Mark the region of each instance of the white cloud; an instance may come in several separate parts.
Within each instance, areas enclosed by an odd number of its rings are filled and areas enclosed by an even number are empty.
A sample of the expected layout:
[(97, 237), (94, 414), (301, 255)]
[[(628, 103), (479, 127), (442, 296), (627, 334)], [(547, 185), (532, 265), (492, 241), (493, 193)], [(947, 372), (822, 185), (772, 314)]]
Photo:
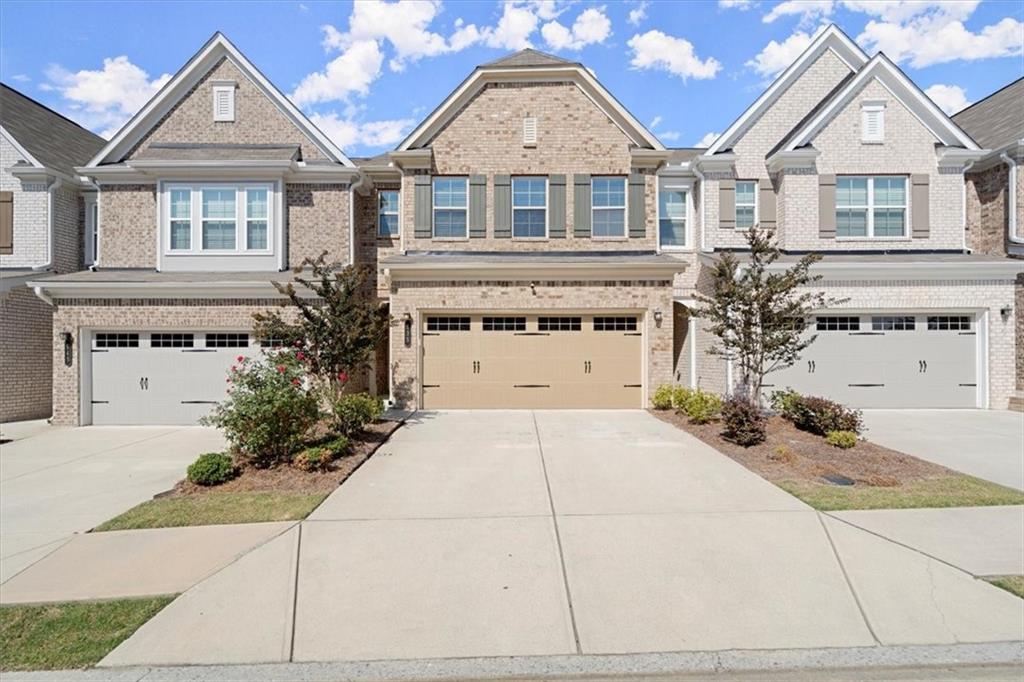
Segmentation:
[(674, 131), (666, 131), (657, 133), (657, 137), (658, 137), (663, 141), (670, 142), (674, 142), (679, 140), (681, 136), (681, 133)]
[(647, 16), (647, 8), (650, 4), (645, 0), (638, 4), (635, 8), (631, 9), (628, 14), (628, 23), (634, 26), (638, 26)]
[(752, 59), (746, 62), (747, 66), (763, 77), (771, 78), (784, 70), (804, 52), (817, 34), (812, 34), (798, 29), (781, 43), (774, 40), (770, 41), (761, 52)]
[(372, 40), (364, 40), (351, 44), (337, 57), (328, 63), (323, 71), (310, 74), (305, 77), (291, 94), (292, 100), (301, 107), (324, 101), (345, 100), (353, 93), (363, 95), (368, 94), (370, 85), (380, 76), (383, 59), (383, 55), (377, 42)]
[(753, 0), (718, 0), (719, 7), (726, 9), (737, 9), (741, 11), (745, 11), (749, 9), (753, 6)]
[(516, 50), (532, 47), (529, 38), (536, 30), (540, 20), (535, 6), (511, 2), (507, 2), (503, 8), (503, 13), (496, 26), (481, 29), (480, 34), (486, 45), (494, 48)]
[(937, 11), (916, 17), (905, 23), (869, 21), (856, 40), (871, 51), (882, 51), (896, 62), (908, 62), (912, 67), (917, 68), (958, 60), (970, 61), (989, 58), (1019, 56), (1024, 54), (1024, 23), (1009, 17), (975, 32), (968, 30), (962, 22), (941, 11)]
[(663, 119), (661, 115), (656, 115), (651, 121), (648, 127), (652, 130), (658, 126)]
[(765, 23), (771, 23), (783, 16), (799, 15), (802, 22), (814, 21), (831, 14), (834, 8), (834, 0), (786, 0), (773, 7), (761, 20)]
[(335, 144), (344, 149), (356, 146), (373, 147), (387, 147), (394, 146), (404, 138), (415, 123), (414, 119), (403, 119), (360, 122), (341, 116), (334, 111), (323, 114), (312, 114), (309, 119), (328, 136)]
[(627, 43), (634, 52), (630, 64), (634, 69), (656, 69), (663, 70), (678, 76), (685, 81), (689, 78), (702, 79), (713, 79), (722, 67), (717, 60), (711, 57), (704, 60), (698, 58), (691, 43), (685, 39), (668, 35), (658, 30), (652, 30), (642, 34), (635, 34)]
[(966, 97), (966, 93), (962, 87), (954, 85), (936, 84), (929, 87), (925, 90), (925, 94), (937, 104), (942, 110), (948, 114), (953, 114), (960, 111), (972, 103)]
[(11, 77), (14, 81), (25, 83), (31, 81), (31, 79), (28, 75), (24, 74), (16, 74)]
[(589, 44), (603, 43), (611, 34), (611, 23), (604, 11), (604, 6), (597, 8), (588, 8), (579, 14), (570, 29), (557, 21), (548, 22), (542, 27), (541, 32), (548, 46), (556, 50), (578, 50)]
[(715, 142), (720, 135), (720, 133), (714, 132), (707, 132), (695, 145), (695, 147), (704, 148), (708, 147)]
[(41, 89), (58, 91), (65, 99), (70, 101), (71, 117), (87, 127), (99, 131), (102, 136), (110, 137), (165, 84), (170, 80), (171, 74), (165, 74), (150, 80), (148, 73), (128, 60), (127, 56), (122, 55), (117, 57), (104, 59), (102, 69), (71, 72), (58, 65), (50, 66), (46, 72), (49, 81)]
[(424, 57), (431, 57), (450, 51), (450, 46), (443, 36), (427, 29), (440, 11), (441, 3), (437, 0), (400, 0), (396, 2), (384, 2), (380, 0), (362, 0), (353, 4), (348, 33), (343, 35), (340, 48), (344, 49), (347, 45), (366, 40), (387, 40), (394, 48), (394, 55), (388, 62), (393, 71), (402, 71), (407, 62), (413, 62)]

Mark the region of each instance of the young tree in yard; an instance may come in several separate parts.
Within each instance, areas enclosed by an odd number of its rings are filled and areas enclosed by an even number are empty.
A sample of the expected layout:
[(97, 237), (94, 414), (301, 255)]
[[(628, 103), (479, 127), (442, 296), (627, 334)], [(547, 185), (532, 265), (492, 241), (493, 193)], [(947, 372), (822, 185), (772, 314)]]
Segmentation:
[(342, 267), (336, 263), (327, 263), (325, 252), (316, 259), (306, 258), (294, 271), (297, 277), (289, 284), (273, 283), (277, 289), (298, 312), (296, 322), (286, 322), (278, 311), (254, 314), (254, 331), (257, 338), (275, 340), (299, 349), (295, 355), (322, 384), (338, 393), (352, 374), (367, 367), (372, 354), (388, 329), (390, 318), (386, 308), (378, 302), (367, 284), (367, 270), (352, 266)]
[(755, 226), (748, 231), (749, 258), (741, 262), (733, 253), (725, 252), (713, 270), (714, 291), (710, 297), (697, 295), (702, 307), (693, 314), (710, 322), (708, 330), (718, 338), (708, 353), (731, 358), (739, 368), (739, 394), (754, 405), (760, 405), (762, 383), (766, 374), (794, 365), (802, 351), (817, 338), (803, 335), (811, 311), (843, 302), (838, 299), (828, 298), (822, 293), (807, 288), (821, 277), (809, 274), (810, 267), (822, 257), (816, 253), (804, 256), (787, 269), (769, 269), (781, 256), (772, 230)]

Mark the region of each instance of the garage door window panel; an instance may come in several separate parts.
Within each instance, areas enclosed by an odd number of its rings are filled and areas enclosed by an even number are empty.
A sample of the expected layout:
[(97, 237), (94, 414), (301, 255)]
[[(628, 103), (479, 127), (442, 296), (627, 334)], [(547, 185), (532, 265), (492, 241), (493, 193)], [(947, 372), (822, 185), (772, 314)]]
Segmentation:
[(512, 182), (512, 232), (513, 238), (547, 238), (547, 179), (543, 177), (513, 177)]
[(916, 325), (914, 316), (873, 316), (871, 322), (873, 331), (914, 331)]
[(860, 321), (859, 317), (843, 316), (820, 316), (816, 318), (816, 331), (860, 331)]
[(482, 322), (483, 331), (526, 332), (526, 317), (492, 317), (484, 316)]
[(927, 329), (930, 331), (971, 331), (972, 325), (970, 316), (927, 316)]
[(94, 348), (139, 348), (139, 333), (101, 333), (96, 334), (94, 340)]
[(427, 331), (432, 332), (455, 331), (470, 331), (470, 318), (467, 316), (460, 316), (456, 317), (448, 316), (432, 316), (427, 318)]
[(901, 176), (844, 176), (836, 179), (836, 237), (841, 238), (901, 238), (906, 236), (907, 199), (906, 178)]
[(582, 328), (582, 318), (571, 316), (562, 316), (558, 317), (538, 317), (538, 331), (545, 332), (554, 332), (558, 331), (565, 332), (579, 332)]
[(626, 177), (594, 177), (592, 181), (592, 237), (597, 238), (622, 238), (626, 237), (625, 230), (626, 202)]
[(190, 333), (153, 333), (150, 337), (150, 346), (154, 348), (192, 348), (194, 345), (194, 335)]
[(594, 331), (608, 331), (633, 332), (637, 331), (637, 317), (615, 316), (601, 316), (593, 318), (593, 325)]
[(468, 195), (468, 179), (464, 177), (440, 177), (433, 180), (433, 222), (435, 238), (462, 239), (467, 237)]
[(248, 333), (207, 333), (205, 340), (205, 346), (208, 348), (247, 348), (249, 345), (249, 337)]

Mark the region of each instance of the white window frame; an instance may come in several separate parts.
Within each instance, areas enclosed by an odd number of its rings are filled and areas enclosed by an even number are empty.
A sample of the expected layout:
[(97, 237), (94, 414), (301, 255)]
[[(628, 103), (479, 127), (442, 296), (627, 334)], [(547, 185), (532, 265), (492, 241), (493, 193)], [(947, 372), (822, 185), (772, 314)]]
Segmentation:
[[(522, 175), (520, 176), (513, 176), (510, 181), (510, 186), (511, 198), (510, 202), (511, 208), (511, 232), (513, 240), (544, 240), (549, 238), (549, 219), (550, 215), (549, 208), (550, 199), (549, 198), (550, 184), (546, 176), (530, 175)], [(524, 206), (518, 207), (518, 210), (539, 210), (543, 208), (544, 214), (544, 234), (541, 236), (517, 236), (515, 232), (515, 215), (517, 208), (515, 201), (515, 184), (517, 180), (540, 180), (544, 182), (544, 193), (545, 197), (543, 207), (536, 206)]]
[[(469, 236), (469, 226), (468, 213), (470, 201), (470, 196), (469, 177), (461, 175), (454, 175), (450, 176), (437, 176), (432, 179), (431, 186), (431, 192), (432, 210), (431, 214), (432, 234), (432, 239), (449, 240), (468, 240)], [(438, 180), (462, 180), (465, 184), (466, 191), (465, 192), (466, 201), (464, 206), (460, 207), (448, 206), (436, 206), (436, 184)], [(465, 223), (465, 234), (461, 236), (438, 236), (436, 230), (436, 214), (438, 210), (462, 210), (465, 214), (466, 218)]]
[[(277, 191), (276, 184), (271, 182), (198, 182), (194, 183), (168, 182), (162, 186), (161, 207), (161, 241), (163, 256), (171, 257), (186, 256), (266, 256), (274, 253), (279, 226), (276, 211)], [(203, 249), (202, 244), (202, 190), (219, 190), (235, 189), (235, 249)], [(190, 249), (172, 249), (170, 238), (170, 200), (171, 190), (189, 189), (191, 198), (190, 213)], [(248, 189), (264, 189), (267, 193), (267, 247), (263, 249), (248, 249), (248, 216), (247, 193)]]
[[(886, 103), (883, 101), (867, 101), (861, 104), (861, 143), (874, 144), (884, 143), (885, 139), (885, 115)], [(868, 130), (868, 122), (871, 115), (878, 115), (878, 132), (876, 136), (870, 136)]]
[(98, 196), (87, 196), (85, 199), (85, 261), (86, 265), (96, 265), (98, 262), (99, 238), (99, 211)]
[[(657, 208), (657, 247), (659, 251), (692, 251), (694, 247), (692, 238), (693, 222), (692, 201), (693, 185), (692, 181), (659, 178), (656, 184), (656, 193), (655, 200)], [(685, 211), (684, 216), (684, 245), (664, 245), (661, 241), (661, 232), (660, 228), (662, 219), (660, 197), (662, 191), (680, 191), (684, 192)]]
[[(736, 180), (734, 195), (735, 199), (734, 204), (734, 210), (743, 207), (753, 207), (753, 218), (751, 226), (740, 227), (737, 216), (736, 227), (737, 230), (747, 230), (759, 224), (759, 204), (760, 184), (758, 180)], [(754, 188), (753, 195), (754, 199), (753, 204), (740, 204), (739, 199), (738, 184), (752, 184)]]
[[(847, 240), (852, 241), (869, 239), (882, 241), (889, 240), (906, 240), (910, 238), (909, 228), (910, 220), (910, 184), (908, 175), (838, 175), (836, 179), (837, 183), (842, 179), (858, 179), (862, 178), (867, 180), (867, 205), (840, 205), (838, 199), (838, 191), (835, 208), (837, 223), (839, 210), (865, 209), (867, 213), (867, 235), (835, 236), (838, 241)], [(874, 212), (876, 208), (883, 209), (904, 209), (904, 226), (902, 235), (891, 235), (875, 236)], [(902, 205), (894, 205), (876, 206), (874, 200), (876, 179), (891, 179), (899, 178), (904, 180), (904, 201)]]
[[(235, 119), (235, 97), (236, 83), (233, 81), (219, 81), (213, 83), (212, 92), (213, 122), (233, 122)], [(219, 111), (217, 106), (219, 95), (226, 93), (228, 100), (228, 111), (222, 115)]]
[[(397, 188), (379, 189), (377, 204), (377, 236), (381, 238), (396, 238), (400, 236), (401, 230), (401, 201), (402, 203), (401, 189)], [(386, 192), (394, 192), (397, 196), (397, 204), (395, 210), (386, 212), (382, 210), (381, 205), (382, 196)], [(394, 215), (397, 223), (397, 233), (382, 232), (381, 217), (385, 215)], [(467, 197), (467, 205), (468, 203), (468, 195)]]
[[(627, 177), (618, 175), (591, 176), (591, 239), (598, 240), (610, 240), (615, 241), (628, 239), (629, 225), (629, 213), (628, 209), (629, 199), (629, 185)], [(595, 206), (593, 201), (594, 191), (594, 180), (614, 179), (619, 180), (623, 183), (623, 204), (621, 206), (603, 206), (599, 207)], [(623, 231), (622, 235), (595, 235), (594, 231), (595, 223), (594, 218), (597, 211), (617, 210), (621, 208), (623, 212)]]

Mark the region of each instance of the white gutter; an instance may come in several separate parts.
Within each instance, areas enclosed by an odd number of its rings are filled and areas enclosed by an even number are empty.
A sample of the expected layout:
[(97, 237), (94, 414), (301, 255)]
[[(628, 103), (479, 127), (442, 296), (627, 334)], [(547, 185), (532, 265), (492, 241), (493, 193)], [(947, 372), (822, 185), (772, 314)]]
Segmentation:
[(1007, 199), (1008, 221), (1008, 237), (1010, 242), (1017, 243), (1024, 243), (1024, 237), (1019, 236), (1018, 232), (1017, 217), (1017, 181), (1018, 165), (1014, 159), (1005, 152), (1002, 152), (999, 157), (1008, 165), (1008, 190)]
[(41, 300), (53, 308), (54, 304), (52, 299), (45, 293), (42, 286), (34, 286), (33, 290), (36, 296)]
[(355, 193), (356, 189), (361, 187), (366, 181), (366, 175), (361, 173), (358, 180), (354, 183), (350, 185), (349, 208), (349, 265), (355, 265), (355, 239), (356, 235), (355, 224)]
[(47, 245), (46, 249), (47, 257), (46, 262), (42, 265), (33, 267), (32, 271), (47, 271), (53, 269), (54, 265), (54, 247), (56, 240), (56, 225), (54, 208), (55, 200), (55, 193), (62, 183), (62, 179), (56, 179), (47, 187), (47, 210), (48, 218)]
[(962, 250), (966, 253), (970, 252), (967, 242), (967, 185), (966, 176), (969, 171), (975, 164), (977, 160), (971, 160), (964, 168), (962, 172), (964, 180), (961, 184), (961, 190), (962, 196), (961, 200), (962, 214), (961, 228), (962, 244)]
[(700, 232), (700, 251), (707, 251), (705, 238), (706, 220), (706, 204), (705, 177), (696, 164), (691, 164), (691, 169), (700, 182), (700, 199), (701, 209)]

